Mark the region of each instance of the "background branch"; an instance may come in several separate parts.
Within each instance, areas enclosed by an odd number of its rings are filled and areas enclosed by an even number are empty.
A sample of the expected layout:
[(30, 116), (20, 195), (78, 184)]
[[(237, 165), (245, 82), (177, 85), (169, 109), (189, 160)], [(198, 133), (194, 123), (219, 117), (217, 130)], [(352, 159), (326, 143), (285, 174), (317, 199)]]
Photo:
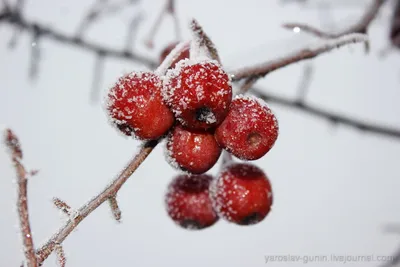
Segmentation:
[(282, 24), (284, 28), (292, 29), (297, 28), (302, 31), (309, 33), (318, 37), (330, 39), (335, 38), (352, 33), (366, 33), (368, 28), (370, 24), (376, 17), (381, 7), (386, 0), (372, 0), (371, 4), (367, 7), (365, 11), (358, 21), (352, 25), (348, 26), (347, 28), (336, 33), (332, 33), (321, 30), (314, 27), (310, 25), (303, 23), (288, 23)]
[(38, 34), (41, 39), (45, 37), (61, 43), (65, 45), (69, 45), (86, 50), (95, 54), (104, 54), (105, 56), (133, 61), (144, 65), (153, 70), (157, 65), (157, 61), (127, 50), (118, 50), (87, 41), (77, 36), (72, 36), (64, 34), (42, 24), (41, 23), (28, 21), (23, 17), (21, 13), (5, 8), (0, 13), (0, 22), (6, 23), (14, 26), (33, 34)]
[(304, 112), (317, 118), (325, 119), (335, 124), (339, 123), (344, 125), (351, 126), (363, 131), (381, 135), (383, 136), (395, 138), (400, 140), (400, 129), (381, 125), (360, 120), (349, 116), (341, 115), (331, 111), (325, 110), (297, 100), (292, 100), (265, 92), (266, 91), (259, 88), (252, 88), (249, 92), (254, 95), (268, 102), (275, 103), (279, 105), (300, 111)]

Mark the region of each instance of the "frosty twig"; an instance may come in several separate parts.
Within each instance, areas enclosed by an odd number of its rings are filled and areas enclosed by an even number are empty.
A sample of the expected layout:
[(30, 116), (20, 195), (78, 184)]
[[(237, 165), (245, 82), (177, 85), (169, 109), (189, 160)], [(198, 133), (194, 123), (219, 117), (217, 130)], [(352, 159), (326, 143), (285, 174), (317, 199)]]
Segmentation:
[(83, 220), (103, 203), (116, 195), (122, 186), (153, 150), (158, 143), (158, 140), (152, 140), (144, 143), (141, 147), (140, 151), (134, 155), (134, 156), (120, 174), (100, 193), (79, 209), (74, 217), (69, 219), (64, 226), (41, 247), (36, 253), (39, 263), (41, 263), (55, 250), (56, 246), (61, 244), (65, 239), (79, 224)]
[(327, 32), (316, 28), (310, 25), (303, 23), (287, 23), (283, 24), (283, 27), (290, 29), (298, 28), (300, 30), (309, 33), (318, 37), (329, 39), (335, 38), (352, 33), (366, 33), (370, 23), (374, 20), (378, 13), (382, 4), (387, 0), (373, 0), (361, 17), (356, 23), (339, 32), (333, 33)]
[(5, 132), (5, 143), (8, 148), (10, 152), (12, 161), (17, 175), (17, 184), (18, 188), (17, 205), (20, 223), (20, 227), (23, 241), (24, 250), (26, 262), (28, 267), (37, 267), (38, 265), (37, 258), (36, 258), (33, 240), (31, 230), (29, 219), (28, 203), (27, 192), (27, 179), (28, 173), (25, 168), (21, 162), (23, 155), (21, 147), (18, 139), (16, 135), (8, 128)]
[(319, 56), (319, 55), (337, 48), (353, 43), (368, 42), (368, 37), (364, 34), (355, 33), (351, 34), (345, 35), (335, 39), (325, 40), (322, 41), (312, 47), (307, 47), (299, 50), (283, 57), (271, 60), (265, 63), (260, 65), (247, 67), (231, 72), (233, 82), (234, 81), (238, 81), (244, 79), (253, 78), (257, 78), (262, 77), (273, 71), (291, 64), (304, 60), (313, 58)]

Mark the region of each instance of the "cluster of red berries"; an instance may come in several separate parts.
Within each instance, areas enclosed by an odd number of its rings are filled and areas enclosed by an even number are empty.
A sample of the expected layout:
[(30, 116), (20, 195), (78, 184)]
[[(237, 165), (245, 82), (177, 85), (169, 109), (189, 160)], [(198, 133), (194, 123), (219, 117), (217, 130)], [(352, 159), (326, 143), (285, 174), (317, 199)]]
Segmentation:
[[(190, 50), (186, 48), (170, 65), (166, 73), (150, 72), (133, 72), (120, 78), (108, 93), (107, 111), (114, 125), (124, 134), (142, 140), (151, 140), (166, 137), (166, 155), (169, 163), (174, 167), (187, 173), (177, 176), (170, 185), (166, 198), (167, 212), (173, 220), (184, 227), (200, 229), (212, 225), (221, 217), (239, 224), (251, 224), (261, 221), (268, 213), (272, 204), (272, 193), (270, 183), (262, 170), (250, 164), (228, 164), (216, 180), (204, 173), (211, 169), (219, 159), (223, 149), (241, 160), (256, 160), (265, 155), (273, 146), (278, 136), (278, 124), (275, 116), (263, 101), (254, 97), (240, 96), (232, 97), (232, 88), (229, 76), (217, 61), (209, 59), (192, 59)], [(162, 61), (168, 55), (173, 46), (166, 49), (161, 57)]]

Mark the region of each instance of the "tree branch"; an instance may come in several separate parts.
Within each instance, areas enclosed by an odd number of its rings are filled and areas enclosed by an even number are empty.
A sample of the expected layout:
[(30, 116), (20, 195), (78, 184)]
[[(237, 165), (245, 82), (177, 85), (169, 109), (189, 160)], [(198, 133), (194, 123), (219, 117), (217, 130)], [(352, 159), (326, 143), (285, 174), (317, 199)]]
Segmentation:
[(150, 69), (154, 69), (158, 65), (156, 61), (141, 55), (128, 51), (118, 50), (106, 47), (98, 44), (92, 43), (83, 39), (79, 37), (71, 36), (61, 33), (51, 28), (36, 22), (32, 22), (28, 21), (19, 13), (9, 9), (5, 8), (0, 14), (0, 23), (1, 21), (20, 28), (21, 29), (33, 33), (37, 32), (41, 37), (46, 37), (53, 40), (89, 51), (96, 54), (103, 54), (108, 57), (111, 57), (129, 60), (140, 63), (146, 66)]
[(143, 144), (140, 150), (132, 159), (119, 175), (105, 189), (86, 204), (81, 207), (77, 212), (75, 217), (68, 220), (64, 226), (39, 249), (36, 253), (39, 263), (41, 263), (53, 252), (57, 245), (60, 245), (79, 224), (82, 221), (97, 208), (103, 203), (109, 199), (115, 196), (122, 186), (153, 150), (159, 142), (158, 140), (151, 140), (153, 141), (148, 141)]
[(272, 60), (260, 65), (256, 66), (252, 66), (244, 68), (231, 72), (232, 77), (232, 81), (238, 81), (242, 79), (254, 78), (259, 79), (257, 78), (263, 77), (273, 71), (294, 63), (304, 60), (313, 58), (337, 48), (353, 43), (368, 42), (368, 37), (364, 34), (356, 33), (345, 35), (335, 39), (325, 40), (322, 41), (312, 47), (307, 47), (290, 54), (283, 57)]
[(352, 33), (366, 33), (368, 28), (370, 24), (375, 18), (379, 12), (380, 8), (386, 0), (373, 0), (371, 4), (367, 8), (359, 20), (354, 24), (339, 32), (335, 33), (330, 33), (316, 28), (310, 25), (303, 23), (287, 23), (283, 24), (283, 28), (293, 29), (297, 28), (302, 31), (309, 33), (318, 37), (330, 39), (335, 38)]
[(16, 135), (8, 128), (5, 133), (5, 143), (10, 151), (11, 157), (17, 176), (18, 193), (17, 202), (18, 211), (23, 242), (24, 250), (26, 261), (28, 267), (38, 267), (37, 259), (35, 253), (34, 245), (31, 230), (29, 219), (28, 203), (27, 192), (27, 179), (28, 173), (25, 168), (21, 162), (23, 155), (19, 141)]
[(325, 119), (331, 122), (335, 123), (339, 123), (345, 125), (354, 127), (363, 131), (381, 135), (383, 136), (395, 138), (400, 140), (400, 129), (366, 122), (358, 119), (353, 118), (348, 116), (342, 115), (316, 107), (300, 101), (292, 100), (274, 95), (272, 94), (263, 92), (264, 90), (258, 88), (252, 88), (250, 91), (252, 94), (268, 102), (272, 102), (276, 104), (307, 113), (315, 117)]

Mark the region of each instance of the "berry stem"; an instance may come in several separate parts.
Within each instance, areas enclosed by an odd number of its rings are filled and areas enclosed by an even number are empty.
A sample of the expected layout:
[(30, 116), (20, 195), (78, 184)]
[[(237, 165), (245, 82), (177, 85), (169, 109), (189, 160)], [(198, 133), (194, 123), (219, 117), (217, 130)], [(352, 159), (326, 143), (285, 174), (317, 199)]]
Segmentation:
[(78, 210), (77, 215), (66, 222), (64, 226), (43, 245), (36, 253), (38, 263), (42, 263), (53, 252), (57, 245), (61, 244), (78, 225), (82, 221), (97, 208), (106, 201), (115, 196), (123, 185), (149, 155), (158, 144), (160, 140), (151, 140), (143, 143), (138, 153), (136, 153), (119, 175), (101, 192)]

